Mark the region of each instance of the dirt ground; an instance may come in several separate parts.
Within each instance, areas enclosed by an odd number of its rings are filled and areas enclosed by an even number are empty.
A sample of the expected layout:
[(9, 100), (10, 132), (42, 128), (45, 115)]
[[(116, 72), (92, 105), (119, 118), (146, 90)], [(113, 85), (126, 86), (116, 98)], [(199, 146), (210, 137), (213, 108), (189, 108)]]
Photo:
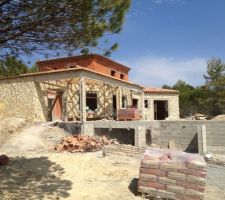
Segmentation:
[[(139, 171), (140, 159), (126, 156), (107, 156), (103, 157), (101, 151), (90, 153), (63, 153), (49, 152), (44, 146), (55, 143), (63, 133), (57, 128), (45, 127), (35, 128), (25, 127), (24, 130), (17, 133), (13, 132), (13, 136), (6, 140), (4, 144), (0, 145), (0, 154), (6, 153), (10, 158), (9, 164), (4, 166), (0, 166), (0, 200), (58, 200), (62, 199), (69, 200), (130, 200), (139, 200), (143, 198), (136, 196), (137, 192), (137, 183)], [(208, 164), (207, 173), (207, 188), (205, 194), (205, 200), (225, 200), (225, 167), (213, 164)], [(31, 129), (34, 133), (30, 137)], [(47, 142), (42, 139), (48, 137)], [(39, 151), (37, 149), (38, 145), (40, 145)], [(27, 144), (23, 146), (26, 140)]]
[[(138, 177), (138, 172), (140, 161), (139, 159), (125, 156), (110, 156), (102, 157), (101, 150), (100, 152), (79, 154), (63, 153), (46, 153), (28, 154), (22, 157), (16, 157), (16, 153), (11, 155), (12, 156), (9, 165), (3, 166), (0, 167), (0, 200), (10, 199), (21, 200), (27, 199), (32, 200), (40, 199), (38, 200), (51, 200), (56, 199), (75, 200), (119, 200), (123, 199), (128, 200), (137, 200), (143, 199), (139, 196), (135, 196)], [(208, 166), (207, 177), (207, 187), (205, 196), (205, 200), (213, 200), (211, 199), (221, 200), (225, 200), (225, 168), (221, 166), (209, 164)]]
[(0, 198), (24, 200), (25, 199), (34, 200), (38, 199), (42, 200), (46, 199), (89, 200), (102, 200), (141, 199), (141, 198), (133, 194), (134, 188), (132, 188), (137, 180), (139, 165), (139, 160), (130, 157), (112, 156), (102, 157), (100, 152), (93, 153), (78, 154), (64, 153), (51, 153), (27, 155), (24, 157), (13, 157), (8, 165), (0, 167), (0, 192), (1, 193)]

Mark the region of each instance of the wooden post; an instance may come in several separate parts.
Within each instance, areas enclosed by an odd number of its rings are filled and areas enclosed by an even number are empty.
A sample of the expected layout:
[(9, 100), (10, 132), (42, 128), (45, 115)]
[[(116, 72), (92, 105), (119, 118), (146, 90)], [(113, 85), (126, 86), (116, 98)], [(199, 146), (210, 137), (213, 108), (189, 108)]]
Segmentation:
[(85, 82), (84, 77), (81, 77), (80, 80), (80, 120), (81, 122), (85, 122), (86, 120), (86, 95)]

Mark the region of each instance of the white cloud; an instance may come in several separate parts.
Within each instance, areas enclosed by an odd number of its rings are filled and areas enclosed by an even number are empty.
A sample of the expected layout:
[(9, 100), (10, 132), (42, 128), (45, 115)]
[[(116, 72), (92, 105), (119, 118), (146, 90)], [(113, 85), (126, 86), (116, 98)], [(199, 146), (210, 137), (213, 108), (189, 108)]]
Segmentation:
[(206, 71), (206, 66), (207, 58), (203, 58), (181, 59), (170, 58), (156, 57), (144, 57), (140, 58), (136, 58), (135, 60), (125, 61), (120, 62), (128, 66), (131, 66), (130, 76), (130, 80), (145, 86), (155, 86), (160, 87), (164, 84), (171, 85), (175, 84), (177, 80), (181, 79), (194, 86), (200, 85), (204, 84), (204, 80), (203, 75)]
[(184, 0), (152, 0), (152, 3), (158, 4), (167, 3), (184, 3)]

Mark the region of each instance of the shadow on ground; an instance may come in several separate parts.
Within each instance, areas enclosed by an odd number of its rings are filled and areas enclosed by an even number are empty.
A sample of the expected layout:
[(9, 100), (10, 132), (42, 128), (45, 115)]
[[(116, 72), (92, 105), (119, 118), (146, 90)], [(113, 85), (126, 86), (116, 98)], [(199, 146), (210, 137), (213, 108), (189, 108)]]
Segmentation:
[(130, 183), (128, 188), (136, 197), (139, 193), (138, 192), (138, 180), (140, 179), (136, 178), (133, 178)]
[(25, 199), (34, 200), (38, 199), (41, 200), (45, 198), (52, 199), (59, 199), (64, 198), (69, 196), (68, 190), (71, 190), (72, 185), (71, 181), (64, 180), (60, 177), (65, 173), (63, 168), (59, 165), (47, 159), (47, 157), (33, 158), (18, 157), (16, 158), (12, 158), (8, 165), (0, 166), (0, 199), (6, 199), (8, 196), (11, 199)]

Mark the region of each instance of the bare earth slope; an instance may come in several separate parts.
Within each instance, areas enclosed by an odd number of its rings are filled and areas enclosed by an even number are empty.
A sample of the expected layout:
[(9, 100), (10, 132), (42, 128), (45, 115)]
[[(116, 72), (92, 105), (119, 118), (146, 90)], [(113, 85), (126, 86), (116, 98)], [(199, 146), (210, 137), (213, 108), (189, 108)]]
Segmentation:
[[(135, 196), (137, 180), (139, 172), (140, 159), (126, 156), (118, 156), (118, 155), (102, 157), (101, 151), (92, 153), (58, 153), (49, 151), (61, 138), (67, 134), (62, 130), (57, 127), (41, 126), (30, 125), (25, 127), (6, 140), (0, 149), (0, 154), (6, 153), (10, 158), (9, 164), (4, 166), (0, 166), (0, 200), (22, 200), (26, 199), (31, 200), (54, 200), (58, 199), (73, 200), (137, 200), (143, 199), (139, 196)], [(205, 200), (213, 200), (211, 199), (221, 200), (225, 200), (225, 167), (208, 164), (207, 175), (207, 187), (205, 196)]]
[(0, 146), (9, 139), (17, 133), (28, 124), (28, 121), (22, 118), (5, 118), (0, 120)]

